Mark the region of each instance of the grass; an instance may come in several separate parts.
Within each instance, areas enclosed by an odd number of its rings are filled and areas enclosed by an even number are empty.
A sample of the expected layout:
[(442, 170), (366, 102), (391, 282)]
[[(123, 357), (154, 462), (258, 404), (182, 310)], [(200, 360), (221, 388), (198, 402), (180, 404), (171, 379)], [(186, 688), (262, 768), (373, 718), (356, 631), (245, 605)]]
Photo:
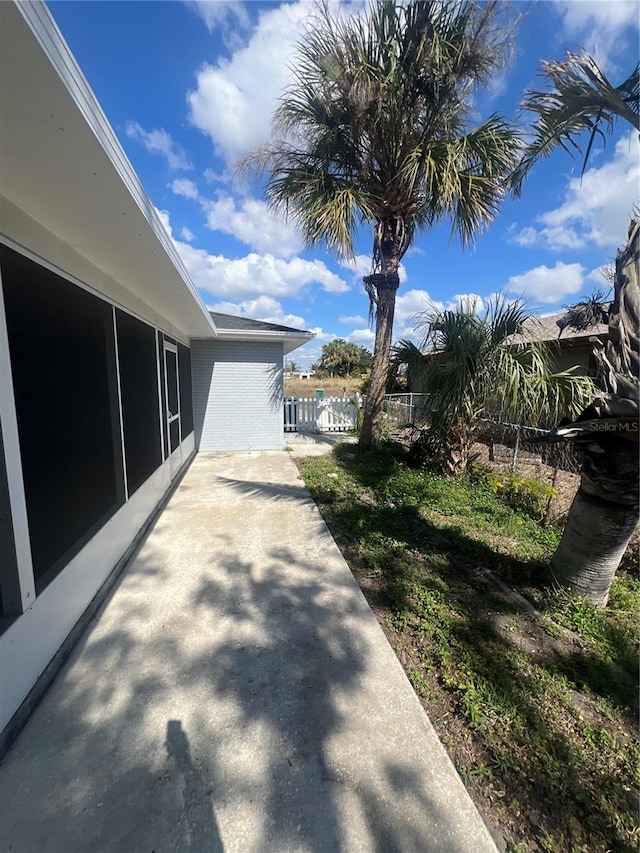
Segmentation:
[[(340, 377), (320, 379), (316, 376), (306, 380), (294, 379), (284, 379), (284, 395), (306, 398), (315, 397), (316, 389), (322, 389), (326, 397), (334, 397), (351, 396), (360, 391), (363, 381), (360, 375), (344, 378)], [(347, 390), (345, 395), (343, 390), (346, 386)]]
[[(640, 834), (637, 827), (638, 741), (636, 736), (639, 584), (633, 573), (622, 568), (612, 590), (609, 608), (601, 612), (584, 601), (545, 591), (541, 581), (546, 563), (559, 541), (560, 530), (544, 527), (522, 508), (514, 509), (481, 472), (453, 481), (408, 468), (400, 449), (390, 446), (378, 453), (357, 454), (348, 444), (337, 449), (334, 456), (300, 460), (303, 478), (362, 587), (479, 809), (501, 829), (510, 850), (574, 853), (636, 850)], [(544, 615), (539, 620), (522, 613), (480, 573), (483, 565), (531, 600)]]

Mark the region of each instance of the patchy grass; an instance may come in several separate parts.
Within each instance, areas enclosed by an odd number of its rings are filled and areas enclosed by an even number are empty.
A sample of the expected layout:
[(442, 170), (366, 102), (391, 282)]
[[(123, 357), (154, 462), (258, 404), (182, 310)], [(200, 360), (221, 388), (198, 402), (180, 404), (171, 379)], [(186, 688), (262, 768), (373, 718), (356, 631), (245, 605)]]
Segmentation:
[[(455, 481), (412, 470), (404, 463), (401, 449), (391, 446), (378, 453), (360, 454), (343, 445), (332, 456), (300, 460), (302, 475), (479, 809), (503, 833), (508, 850), (583, 853), (636, 851), (640, 834), (637, 823), (638, 770), (637, 701), (639, 581), (623, 567), (614, 585), (608, 610), (598, 611), (585, 601), (545, 591), (541, 583), (544, 568), (559, 539), (559, 529), (542, 527), (529, 513), (513, 508), (482, 473)], [(533, 602), (543, 615), (538, 619), (522, 612), (477, 569), (485, 566)]]
[(360, 392), (363, 380), (359, 374), (352, 377), (319, 378), (315, 376), (305, 380), (293, 378), (287, 378), (284, 382), (284, 395), (306, 398), (313, 398), (317, 389), (322, 389), (326, 397), (340, 397), (345, 396), (343, 389), (347, 388), (346, 396), (350, 397)]

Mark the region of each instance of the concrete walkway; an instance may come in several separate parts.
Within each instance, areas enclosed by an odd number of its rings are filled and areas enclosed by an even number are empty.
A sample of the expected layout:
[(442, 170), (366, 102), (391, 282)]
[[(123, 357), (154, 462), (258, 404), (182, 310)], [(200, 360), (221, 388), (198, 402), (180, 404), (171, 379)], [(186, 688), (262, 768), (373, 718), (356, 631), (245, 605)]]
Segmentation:
[(287, 452), (199, 455), (111, 595), (0, 766), (0, 847), (3, 853), (221, 853), (318, 853), (322, 851), (488, 853), (496, 849), (392, 651), (303, 485)]
[(284, 436), (287, 448), (293, 458), (299, 458), (303, 456), (328, 455), (335, 445), (342, 443), (357, 443), (357, 437), (341, 432), (331, 432), (319, 433), (300, 431), (302, 432), (285, 433)]

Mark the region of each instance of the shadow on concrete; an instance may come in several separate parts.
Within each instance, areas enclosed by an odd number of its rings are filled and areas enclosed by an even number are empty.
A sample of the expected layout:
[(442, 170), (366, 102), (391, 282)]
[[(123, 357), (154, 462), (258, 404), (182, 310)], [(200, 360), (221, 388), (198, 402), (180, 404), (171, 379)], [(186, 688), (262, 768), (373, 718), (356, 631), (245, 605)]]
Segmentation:
[(167, 725), (166, 750), (168, 754), (174, 761), (184, 781), (183, 794), (183, 814), (181, 822), (183, 829), (183, 838), (180, 849), (184, 851), (207, 851), (207, 853), (224, 853), (224, 849), (210, 799), (212, 792), (193, 763), (188, 739), (179, 720), (168, 720)]
[(262, 500), (293, 501), (310, 500), (308, 491), (303, 485), (297, 486), (285, 485), (278, 483), (268, 483), (249, 480), (241, 480), (225, 477), (217, 477), (218, 482), (229, 486), (239, 493), (248, 498), (258, 498)]
[[(0, 822), (5, 846), (24, 853), (138, 853), (305, 851), (309, 853), (332, 851), (467, 853), (470, 848), (434, 788), (442, 786), (440, 753), (416, 763), (427, 728), (410, 694), (407, 715), (395, 708), (397, 679), (381, 665), (370, 612), (327, 534), (315, 541), (319, 519), (314, 507), (294, 501), (307, 491), (254, 478), (227, 480), (208, 510), (199, 545), (189, 538), (179, 520), (201, 508), (201, 496), (196, 488), (187, 489), (139, 552), (100, 618), (92, 624), (0, 767)], [(286, 522), (287, 544), (251, 548), (251, 532), (256, 524), (273, 530)], [(236, 494), (266, 498), (256, 516), (235, 501)], [(225, 491), (235, 500), (221, 521)], [(179, 555), (186, 546), (192, 549), (182, 565)]]

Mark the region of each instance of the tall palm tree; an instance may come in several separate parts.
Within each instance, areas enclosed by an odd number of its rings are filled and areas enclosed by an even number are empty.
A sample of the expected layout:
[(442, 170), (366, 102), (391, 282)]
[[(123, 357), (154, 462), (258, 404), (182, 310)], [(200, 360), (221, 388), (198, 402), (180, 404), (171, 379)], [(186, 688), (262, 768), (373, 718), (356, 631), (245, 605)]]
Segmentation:
[[(613, 302), (608, 312), (609, 340), (606, 347), (595, 351), (602, 369), (604, 389), (574, 422), (560, 426), (550, 434), (549, 439), (580, 441), (585, 451), (580, 487), (570, 510), (561, 542), (550, 564), (550, 578), (555, 585), (568, 588), (587, 597), (598, 606), (606, 605), (613, 578), (638, 521), (640, 476), (638, 455), (640, 386), (640, 222), (633, 216), (626, 245), (616, 258)], [(568, 151), (579, 151), (578, 138), (582, 131), (590, 133), (583, 166), (584, 171), (595, 135), (611, 131), (618, 119), (640, 131), (640, 64), (620, 86), (614, 87), (591, 58), (570, 53), (564, 61), (543, 63), (543, 72), (554, 88), (550, 92), (528, 91), (522, 106), (535, 114), (534, 136), (512, 178), (515, 191), (519, 193), (524, 179), (534, 164), (559, 144)]]
[(354, 238), (360, 224), (367, 223), (373, 230), (372, 270), (364, 279), (376, 325), (372, 378), (363, 419), (360, 447), (367, 450), (378, 443), (388, 370), (400, 262), (419, 229), (430, 227), (448, 216), (462, 243), (469, 243), (494, 218), (504, 194), (506, 179), (516, 165), (521, 148), (515, 130), (497, 114), (473, 128), (470, 121), (474, 90), (487, 83), (505, 61), (507, 36), (497, 23), (498, 4), (448, 0), (413, 0), (399, 7), (391, 0), (373, 0), (364, 13), (332, 15), (327, 4), (321, 5), (298, 47), (293, 66), (293, 82), (283, 95), (274, 117), (275, 140), (245, 160), (244, 166), (258, 166), (266, 175), (266, 194), (270, 203), (295, 221), (309, 246), (321, 245), (343, 257), (354, 257)]
[(425, 332), (421, 349), (405, 340), (394, 348), (394, 359), (405, 364), (418, 381), (427, 401), (424, 414), (428, 427), (424, 437), (431, 463), (451, 474), (463, 473), (466, 469), (481, 418), (501, 412), (515, 423), (538, 425), (543, 419), (551, 423), (567, 411), (576, 416), (591, 398), (594, 388), (592, 381), (571, 371), (551, 373), (549, 348), (527, 333), (527, 325), (532, 316), (520, 302), (508, 303), (503, 297), (492, 299), (483, 315), (478, 313), (475, 305), (460, 306), (455, 310), (426, 312), (417, 325)]

